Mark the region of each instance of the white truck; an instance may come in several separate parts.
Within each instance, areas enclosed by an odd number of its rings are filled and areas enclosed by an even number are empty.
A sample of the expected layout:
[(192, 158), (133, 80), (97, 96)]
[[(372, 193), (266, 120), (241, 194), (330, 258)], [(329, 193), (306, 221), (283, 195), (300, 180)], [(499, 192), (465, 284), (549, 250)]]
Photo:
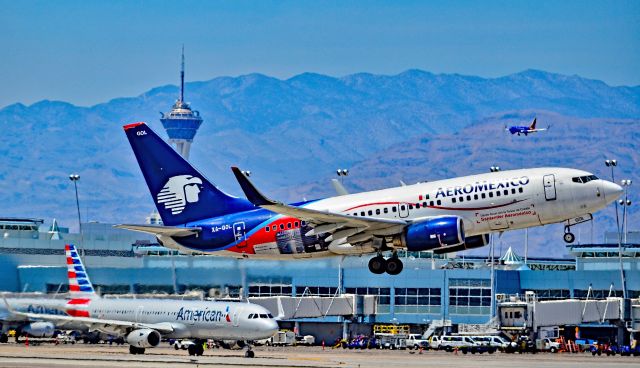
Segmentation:
[(424, 336), (420, 334), (409, 334), (406, 340), (406, 345), (409, 350), (414, 349), (418, 350), (422, 347), (424, 349), (428, 349), (429, 347), (429, 340), (422, 337)]
[(296, 336), (293, 331), (285, 330), (281, 330), (277, 332), (265, 342), (267, 346), (277, 346), (296, 345)]
[(545, 339), (540, 339), (536, 340), (536, 348), (540, 351), (547, 351), (553, 353), (555, 353), (559, 351), (561, 346), (559, 342), (557, 342), (550, 338), (543, 338)]

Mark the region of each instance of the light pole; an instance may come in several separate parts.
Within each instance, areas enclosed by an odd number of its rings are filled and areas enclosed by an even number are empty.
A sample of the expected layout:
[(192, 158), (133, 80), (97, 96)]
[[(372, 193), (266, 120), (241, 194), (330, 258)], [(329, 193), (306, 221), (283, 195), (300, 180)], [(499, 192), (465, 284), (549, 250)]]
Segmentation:
[(79, 201), (77, 183), (80, 179), (80, 175), (78, 174), (71, 174), (70, 173), (69, 178), (74, 184), (75, 193), (77, 209), (78, 220), (79, 230), (81, 242), (81, 248), (84, 256), (83, 237), (81, 222), (81, 217), (79, 205)]
[(632, 184), (632, 180), (628, 179), (624, 179), (620, 182), (624, 188), (625, 192), (625, 196), (624, 200), (620, 200), (617, 202), (623, 206), (623, 223), (622, 227), (624, 235), (624, 243), (627, 244), (628, 237), (627, 218), (627, 208), (633, 203), (628, 198), (628, 187)]
[(336, 174), (340, 177), (341, 181), (342, 184), (343, 182), (344, 177), (348, 176), (349, 172), (349, 170), (347, 169), (337, 169), (336, 172)]
[[(623, 298), (626, 298), (626, 285), (623, 265), (622, 256), (622, 244), (620, 224), (618, 210), (618, 203), (616, 200), (615, 204), (616, 220), (616, 225), (618, 240), (619, 262), (621, 280), (622, 286)], [(615, 182), (614, 169), (617, 165), (617, 160), (614, 159), (610, 160), (605, 160), (605, 165), (611, 169), (611, 174), (612, 182), (616, 183)]]
[[(492, 320), (495, 314), (495, 308), (496, 310), (495, 301), (495, 289), (494, 270), (495, 262), (494, 258), (495, 242), (495, 237), (493, 233), (489, 233), (490, 239), (489, 238), (490, 243), (490, 256), (489, 258), (491, 263), (490, 274), (491, 299), (490, 310), (490, 321)], [(500, 166), (490, 166), (490, 172), (494, 173), (500, 171)]]

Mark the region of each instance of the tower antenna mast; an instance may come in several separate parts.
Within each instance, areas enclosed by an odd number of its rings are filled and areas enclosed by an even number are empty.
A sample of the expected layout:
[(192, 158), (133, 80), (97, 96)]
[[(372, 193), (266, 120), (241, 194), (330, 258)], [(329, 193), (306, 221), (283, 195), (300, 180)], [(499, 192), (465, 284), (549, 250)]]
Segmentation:
[(184, 102), (184, 71), (185, 67), (184, 54), (184, 45), (182, 45), (182, 54), (181, 71), (180, 76), (181, 80), (181, 84), (180, 101), (183, 102)]

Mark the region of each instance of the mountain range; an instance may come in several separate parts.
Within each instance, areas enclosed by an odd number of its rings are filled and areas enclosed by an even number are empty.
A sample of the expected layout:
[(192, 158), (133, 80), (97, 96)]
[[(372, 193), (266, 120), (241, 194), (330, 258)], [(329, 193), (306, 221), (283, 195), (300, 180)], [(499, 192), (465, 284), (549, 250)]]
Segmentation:
[[(309, 73), (283, 80), (259, 74), (216, 78), (209, 81), (186, 83), (186, 97), (205, 119), (192, 146), (191, 161), (212, 181), (232, 194), (241, 194), (228, 167), (235, 165), (252, 171), (255, 182), (271, 195), (285, 202), (333, 195), (329, 182), (338, 167), (351, 169), (344, 185), (355, 191), (394, 186), (402, 179), (407, 183), (482, 172), (496, 164), (505, 169), (540, 166), (563, 166), (587, 169), (605, 178), (611, 174), (603, 164), (605, 158), (618, 158), (617, 178), (637, 179), (640, 108), (640, 87), (614, 87), (596, 80), (532, 70), (497, 78), (484, 78), (454, 74), (434, 74), (416, 69), (393, 75), (354, 74), (339, 78)], [(0, 194), (5, 216), (26, 216), (60, 220), (63, 225), (74, 227), (76, 219), (73, 186), (67, 175), (80, 173), (79, 192), (83, 219), (105, 222), (141, 222), (154, 206), (121, 128), (134, 121), (145, 121), (163, 136), (158, 113), (169, 109), (179, 93), (176, 86), (160, 86), (135, 97), (119, 98), (87, 108), (57, 101), (41, 101), (29, 106), (14, 104), (0, 110), (0, 124), (4, 139), (0, 149), (5, 164), (0, 165)], [(504, 132), (504, 124), (527, 124), (536, 116), (540, 126), (551, 125), (550, 131), (533, 136), (517, 137)], [(559, 232), (545, 227), (533, 236), (540, 252), (542, 242), (558, 240)], [(611, 227), (613, 210), (607, 209), (596, 224), (596, 235)], [(631, 207), (630, 225), (637, 212)]]

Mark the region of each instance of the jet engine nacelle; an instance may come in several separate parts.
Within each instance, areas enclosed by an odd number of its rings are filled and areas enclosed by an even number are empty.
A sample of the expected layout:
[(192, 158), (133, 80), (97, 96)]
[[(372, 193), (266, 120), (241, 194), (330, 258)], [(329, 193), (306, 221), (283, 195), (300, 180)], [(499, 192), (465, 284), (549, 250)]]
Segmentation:
[(489, 234), (481, 234), (483, 235), (478, 235), (465, 238), (465, 242), (462, 244), (450, 247), (434, 249), (433, 253), (437, 254), (441, 254), (462, 251), (482, 247), (489, 243)]
[(463, 223), (461, 218), (456, 216), (442, 216), (440, 217), (428, 219), (408, 226), (399, 238), (394, 240), (394, 245), (404, 247), (409, 251), (424, 251), (463, 244), (465, 240), (464, 229)]
[(49, 338), (53, 336), (55, 329), (54, 323), (49, 322), (33, 322), (26, 325), (22, 328), (22, 332), (27, 335), (32, 337), (45, 338)]
[(158, 346), (161, 340), (161, 337), (160, 333), (152, 329), (138, 329), (134, 330), (127, 335), (126, 338), (127, 343), (133, 346), (140, 348), (145, 348), (154, 347)]

